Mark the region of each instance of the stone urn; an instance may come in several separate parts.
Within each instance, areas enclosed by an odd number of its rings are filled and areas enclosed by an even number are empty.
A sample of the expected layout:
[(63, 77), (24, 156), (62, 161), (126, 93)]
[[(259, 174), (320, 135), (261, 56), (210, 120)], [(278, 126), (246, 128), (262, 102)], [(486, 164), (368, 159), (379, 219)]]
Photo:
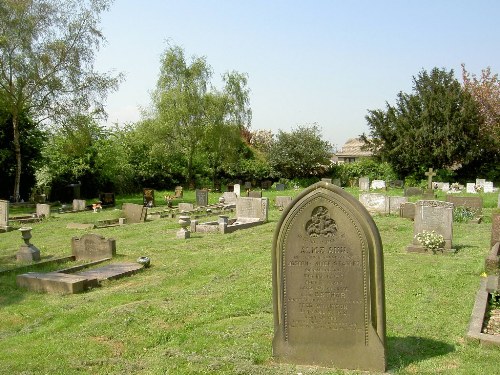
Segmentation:
[(180, 224), (181, 228), (177, 233), (177, 238), (180, 238), (185, 239), (190, 238), (190, 231), (188, 228), (190, 227), (191, 221), (190, 217), (187, 215), (180, 215), (178, 223)]
[(32, 228), (30, 227), (22, 227), (18, 229), (21, 233), (22, 237), (24, 241), (27, 246), (30, 246), (29, 240), (32, 238), (32, 233), (31, 235)]
[(137, 259), (137, 263), (142, 264), (144, 268), (149, 268), (150, 266), (150, 258), (145, 256), (142, 256)]
[(40, 251), (35, 246), (30, 243), (30, 239), (32, 238), (31, 232), (32, 228), (30, 227), (21, 227), (19, 230), (21, 233), (24, 243), (16, 254), (16, 260), (22, 262), (27, 262), (38, 261), (41, 259), (40, 255)]

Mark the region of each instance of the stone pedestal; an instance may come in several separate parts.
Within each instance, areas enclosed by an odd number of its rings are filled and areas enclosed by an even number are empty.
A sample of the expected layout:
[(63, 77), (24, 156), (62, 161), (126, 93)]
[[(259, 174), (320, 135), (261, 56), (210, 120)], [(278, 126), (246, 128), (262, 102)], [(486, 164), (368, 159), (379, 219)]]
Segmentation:
[(19, 251), (16, 254), (16, 260), (19, 262), (27, 262), (38, 261), (41, 259), (40, 255), (40, 251), (33, 245), (28, 242), (32, 238), (31, 232), (32, 228), (28, 227), (23, 227), (18, 230), (22, 233), (23, 240), (26, 243), (21, 246)]
[(181, 225), (181, 229), (177, 232), (176, 237), (180, 239), (186, 239), (190, 238), (190, 230), (188, 229), (190, 226), (191, 221), (189, 216), (185, 215), (181, 215), (179, 218), (179, 224)]

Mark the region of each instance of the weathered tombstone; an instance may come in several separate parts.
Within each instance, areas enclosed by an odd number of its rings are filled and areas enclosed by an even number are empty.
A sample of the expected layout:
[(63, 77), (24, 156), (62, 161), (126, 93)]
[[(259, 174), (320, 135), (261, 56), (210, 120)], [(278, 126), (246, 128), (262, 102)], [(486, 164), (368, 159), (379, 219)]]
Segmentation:
[(483, 198), (479, 196), (475, 197), (469, 197), (471, 196), (466, 197), (450, 195), (447, 195), (446, 200), (448, 202), (453, 203), (454, 207), (464, 207), (468, 209), (473, 212), (475, 217), (480, 217), (482, 214), (483, 202)]
[(148, 188), (143, 188), (143, 206), (146, 207), (154, 207), (155, 205), (154, 193), (154, 189)]
[(494, 246), (496, 242), (500, 242), (500, 213), (493, 213), (492, 216), (492, 226), (491, 237), (490, 246)]
[(270, 189), (273, 183), (269, 180), (266, 180), (261, 183), (261, 188), (265, 190), (266, 190)]
[(252, 188), (252, 183), (250, 181), (246, 181), (244, 184), (244, 188), (247, 189), (247, 190)]
[(429, 168), (428, 172), (423, 173), (428, 177), (427, 188), (428, 189), (433, 189), (432, 177), (436, 176), (436, 174), (437, 173), (433, 172), (433, 168)]
[(179, 212), (187, 211), (191, 211), (194, 210), (194, 205), (191, 203), (180, 203), (179, 202), (178, 207)]
[(375, 213), (384, 214), (389, 213), (389, 201), (388, 197), (382, 194), (374, 193), (363, 193), (359, 195), (359, 200), (364, 207), (371, 213)]
[(339, 186), (340, 188), (341, 184), (341, 180), (338, 178), (336, 178), (332, 180), (332, 182), (333, 184)]
[(373, 180), (371, 183), (371, 189), (386, 189), (386, 184), (384, 180)]
[(403, 188), (404, 184), (404, 181), (402, 180), (394, 180), (389, 182), (389, 186), (392, 188)]
[(388, 197), (389, 201), (389, 213), (392, 214), (399, 214), (401, 205), (409, 201), (407, 197), (394, 196), (390, 196)]
[(197, 206), (207, 206), (208, 204), (208, 190), (204, 189), (200, 190), (201, 189), (197, 189), (195, 193), (196, 195), (196, 202)]
[(101, 235), (88, 233), (79, 238), (74, 236), (71, 240), (72, 255), (74, 255), (76, 260), (96, 260), (108, 258), (112, 258), (116, 253), (116, 241), (110, 238), (106, 239)]
[(253, 198), (262, 198), (262, 193), (261, 189), (260, 191), (255, 190), (255, 191), (252, 190), (248, 192), (248, 197)]
[(434, 193), (434, 189), (427, 189), (429, 188), (425, 189), (422, 196), (423, 200), (434, 200), (436, 198), (436, 194)]
[(36, 206), (36, 216), (39, 217), (43, 217), (47, 218), (50, 217), (50, 205), (48, 204), (37, 203)]
[(406, 203), (401, 204), (400, 209), (400, 217), (409, 219), (413, 221), (415, 216), (415, 203), (410, 202), (406, 202)]
[(282, 210), (288, 206), (292, 201), (292, 197), (290, 196), (276, 196), (275, 201), (275, 205), (278, 209)]
[(321, 181), (329, 183), (332, 183), (332, 179), (330, 178), (322, 178)]
[(444, 246), (444, 250), (449, 252), (454, 250), (452, 248), (453, 226), (453, 204), (449, 202), (445, 202), (433, 200), (420, 200), (415, 205), (414, 228), (414, 232), (413, 243), (407, 247), (407, 252), (428, 252), (419, 242), (416, 237), (416, 235), (425, 231), (428, 232), (434, 232), (443, 236), (445, 242)]
[(75, 211), (82, 211), (86, 210), (86, 201), (84, 200), (78, 199), (74, 199), (72, 205), (72, 210)]
[(177, 186), (175, 187), (174, 198), (183, 198), (183, 187), (181, 186)]
[(494, 187), (493, 182), (489, 181), (485, 181), (484, 185), (483, 186), (483, 192), (486, 193), (490, 193), (494, 192)]
[(385, 372), (386, 367), (385, 305), (382, 244), (378, 230), (371, 216), (356, 199), (335, 185), (319, 182), (304, 190), (284, 211), (275, 231), (273, 246), (273, 289), (274, 323), (273, 355), (278, 361), (298, 364)]
[(0, 232), (8, 232), (12, 230), (12, 228), (9, 224), (9, 201), (4, 200), (0, 200)]
[(466, 186), (466, 191), (467, 193), (471, 193), (473, 194), (477, 193), (476, 189), (476, 185), (473, 183), (467, 183)]
[(236, 216), (238, 221), (245, 219), (256, 219), (267, 222), (268, 218), (268, 198), (260, 198), (242, 197), (238, 197), (236, 203)]
[(147, 208), (141, 205), (130, 203), (125, 203), (122, 205), (122, 209), (125, 217), (127, 221), (127, 223), (138, 223), (143, 222), (146, 220), (147, 212)]
[(32, 228), (30, 227), (20, 227), (19, 230), (25, 243), (21, 246), (19, 250), (16, 254), (16, 260), (22, 262), (26, 262), (39, 261), (41, 258), (40, 254), (40, 250), (28, 241), (32, 238), (31, 232)]
[(115, 194), (113, 193), (100, 193), (99, 196), (99, 201), (100, 201), (102, 206), (115, 206)]
[(241, 196), (241, 185), (239, 184), (234, 184), (233, 188), (233, 192), (239, 197)]
[(359, 189), (362, 191), (369, 191), (369, 186), (370, 188), (369, 182), (369, 178), (367, 177), (360, 177), (359, 180)]
[(232, 184), (228, 184), (226, 190), (228, 192), (234, 192), (234, 184), (230, 183)]
[(450, 185), (447, 181), (446, 183), (442, 183), (441, 190), (444, 192), (448, 192), (450, 189)]
[(236, 202), (237, 197), (235, 193), (233, 192), (224, 192), (222, 196), (224, 199), (224, 203), (227, 204), (235, 204)]
[(484, 184), (486, 183), (486, 179), (476, 179), (476, 185), (482, 187), (480, 188), (484, 188)]
[(408, 187), (404, 189), (404, 196), (408, 197), (411, 196), (423, 195), (423, 191), (421, 188), (417, 187)]
[(285, 185), (281, 183), (277, 183), (276, 186), (276, 191), (284, 191), (285, 189)]

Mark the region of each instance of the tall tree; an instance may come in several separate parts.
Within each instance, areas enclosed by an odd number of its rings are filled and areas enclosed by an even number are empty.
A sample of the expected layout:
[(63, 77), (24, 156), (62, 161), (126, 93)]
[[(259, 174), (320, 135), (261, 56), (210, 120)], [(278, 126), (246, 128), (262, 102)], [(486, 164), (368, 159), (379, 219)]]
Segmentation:
[(82, 112), (91, 112), (95, 114), (103, 114), (103, 102), (109, 90), (117, 87), (120, 78), (95, 72), (93, 68), (94, 53), (105, 39), (98, 27), (101, 13), (109, 8), (111, 0), (3, 0), (0, 4), (0, 97), (4, 99), (3, 107), (12, 115), (13, 141), (16, 159), (16, 171), (13, 192), (14, 197), (19, 198), (22, 166), (22, 153), (19, 126), (19, 115), (24, 112), (39, 123), (45, 120), (55, 120)]
[(448, 72), (443, 69), (433, 68), (430, 73), (424, 70), (419, 73), (417, 77), (413, 77), (413, 92), (409, 94), (401, 92), (397, 95), (396, 105), (386, 104), (386, 110), (369, 110), (366, 119), (370, 129), (370, 134), (361, 136), (378, 158), (391, 164), (396, 173), (402, 177), (423, 171), (430, 167), (437, 169), (460, 165), (464, 166), (481, 156), (481, 147), (477, 142), (482, 119), (477, 106), (471, 95), (464, 91), (459, 83), (454, 77), (453, 70)]

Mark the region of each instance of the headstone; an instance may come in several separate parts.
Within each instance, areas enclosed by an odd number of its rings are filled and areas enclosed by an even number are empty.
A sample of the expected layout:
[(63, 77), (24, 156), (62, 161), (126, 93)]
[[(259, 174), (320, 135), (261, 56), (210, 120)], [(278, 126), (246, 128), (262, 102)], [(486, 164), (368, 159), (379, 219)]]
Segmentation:
[(447, 183), (443, 183), (441, 187), (441, 190), (444, 192), (448, 192), (450, 189), (450, 184), (446, 182)]
[(99, 201), (100, 201), (102, 206), (115, 206), (115, 194), (113, 193), (100, 193), (99, 196)]
[(285, 189), (285, 185), (281, 183), (277, 183), (276, 186), (276, 191), (284, 191)]
[(411, 196), (423, 195), (423, 191), (421, 188), (417, 187), (408, 187), (404, 189), (404, 196), (408, 197)]
[(127, 223), (140, 223), (145, 221), (146, 219), (147, 212), (147, 208), (141, 205), (130, 203), (124, 203), (122, 206), (122, 210), (127, 221)]
[(191, 203), (180, 203), (179, 202), (178, 207), (179, 212), (187, 211), (191, 211), (194, 210), (194, 205)]
[(404, 181), (402, 180), (394, 180), (389, 182), (389, 186), (392, 188), (403, 188), (404, 184)]
[(466, 186), (466, 191), (467, 193), (471, 193), (473, 194), (477, 193), (476, 189), (476, 185), (473, 183), (467, 183)]
[(262, 193), (261, 189), (260, 191), (255, 190), (257, 191), (254, 191), (252, 190), (248, 192), (248, 197), (253, 198), (262, 198)]
[(332, 179), (330, 178), (322, 178), (321, 181), (329, 183), (332, 183)]
[(175, 187), (174, 198), (183, 198), (183, 187), (181, 186), (177, 186)]
[(260, 198), (238, 197), (236, 203), (236, 214), (237, 220), (241, 220), (242, 218), (251, 219), (256, 219), (267, 222), (268, 218), (268, 198)]
[(207, 206), (208, 204), (208, 190), (204, 189), (203, 190), (197, 189), (195, 193), (196, 195), (196, 205), (199, 206)]
[(112, 258), (116, 253), (116, 241), (112, 238), (107, 239), (100, 235), (88, 233), (79, 238), (74, 236), (71, 241), (72, 255), (74, 255), (76, 260), (95, 260), (107, 258)]
[(143, 206), (146, 207), (154, 207), (155, 205), (154, 193), (154, 189), (148, 188), (143, 188)]
[(273, 183), (269, 180), (266, 180), (261, 183), (261, 188), (265, 190), (267, 190), (271, 188)]
[(36, 206), (36, 216), (39, 217), (43, 217), (47, 218), (50, 217), (50, 205), (48, 204), (37, 203)]
[(72, 205), (72, 210), (75, 211), (82, 211), (86, 210), (86, 201), (84, 200), (78, 199), (74, 199)]
[(386, 189), (386, 184), (384, 180), (373, 180), (371, 184), (371, 189)]
[(485, 181), (484, 185), (483, 186), (483, 192), (486, 193), (490, 193), (494, 192), (494, 187), (493, 182), (489, 181)]
[(486, 180), (484, 179), (476, 179), (476, 185), (482, 187), (480, 188), (484, 188), (484, 186), (486, 182)]
[(246, 181), (244, 184), (244, 188), (247, 189), (247, 190), (252, 188), (252, 183), (250, 181)]
[(338, 178), (334, 178), (336, 179), (333, 179), (332, 183), (335, 185), (339, 186), (340, 188), (341, 184), (341, 180)]
[(482, 215), (483, 202), (483, 198), (479, 196), (471, 197), (466, 197), (450, 195), (447, 195), (446, 200), (448, 202), (453, 203), (454, 207), (465, 207), (474, 212), (474, 216), (477, 217)]
[(400, 217), (409, 219), (413, 221), (415, 216), (415, 203), (410, 202), (406, 202), (406, 203), (401, 204), (400, 209)]
[(389, 201), (389, 213), (398, 215), (399, 214), (401, 205), (408, 202), (408, 198), (407, 197), (395, 196), (390, 196), (388, 197)]
[(241, 185), (239, 184), (235, 184), (233, 187), (233, 191), (239, 198), (241, 195)]
[(369, 178), (367, 177), (360, 177), (359, 180), (359, 189), (362, 191), (369, 191), (369, 186), (370, 188), (369, 182)]
[(436, 193), (435, 195), (434, 189), (430, 189), (426, 188), (423, 193), (422, 196), (423, 200), (434, 200), (436, 197)]
[(226, 191), (229, 192), (234, 192), (234, 184), (228, 184), (227, 187)]
[(492, 216), (492, 226), (491, 237), (490, 246), (494, 246), (496, 242), (500, 242), (500, 213), (493, 213)]
[(384, 292), (383, 258), (381, 238), (373, 219), (356, 199), (335, 185), (319, 182), (304, 190), (283, 213), (276, 229), (273, 244), (273, 289), (274, 323), (273, 355), (277, 361), (298, 364), (382, 372), (386, 369), (385, 301)]
[(224, 204), (235, 204), (236, 202), (237, 197), (235, 193), (233, 192), (224, 192), (222, 196), (224, 199)]
[(433, 168), (429, 168), (428, 172), (423, 173), (428, 177), (427, 188), (428, 189), (433, 189), (432, 178), (433, 177), (437, 175), (435, 174), (437, 173), (433, 172)]
[(385, 214), (389, 212), (389, 201), (388, 197), (382, 194), (374, 193), (363, 193), (359, 195), (359, 200), (364, 207), (369, 211), (367, 212), (374, 213)]
[(428, 232), (434, 232), (443, 236), (445, 242), (444, 249), (449, 251), (452, 250), (453, 224), (453, 204), (449, 202), (445, 202), (433, 200), (421, 200), (416, 203), (414, 221), (414, 232), (413, 243), (407, 247), (407, 252), (426, 252), (425, 248), (417, 240), (416, 235), (425, 231)]
[(278, 209), (282, 210), (288, 206), (292, 201), (292, 197), (290, 196), (276, 196), (275, 201), (275, 205)]
[(0, 232), (7, 232), (12, 230), (12, 228), (9, 224), (9, 201), (4, 200), (0, 200)]

